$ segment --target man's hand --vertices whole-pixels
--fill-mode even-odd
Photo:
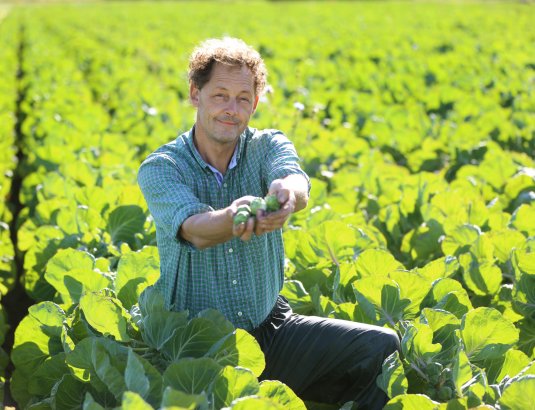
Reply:
[[[258,236],[282,228],[293,212],[296,212],[306,207],[308,200],[308,181],[301,175],[295,173],[284,178],[274,180],[269,187],[268,193],[277,197],[280,207],[278,211],[268,213],[259,209],[255,218],[251,217],[245,222],[237,225],[233,225],[232,234],[242,240],[247,241],[251,239],[253,233]],[[232,219],[236,213],[239,206],[245,204],[249,205],[254,198],[253,196],[245,196],[234,201],[227,209],[229,219]]]
[[[257,220],[254,232],[258,235],[276,230],[282,228],[291,215],[295,211],[296,203],[296,196],[292,189],[286,184],[284,179],[277,179],[272,182],[269,189],[268,194],[275,195],[279,201],[280,207],[278,211],[267,213],[259,211],[257,215]]]
[[[250,240],[255,229],[255,220],[252,216],[246,221],[248,222],[237,224],[238,225],[233,224],[232,232],[235,237],[239,237],[241,240],[246,241]],[[256,197],[248,195],[240,198],[234,201],[227,209],[227,212],[232,220],[237,212],[237,210],[240,205],[250,205],[251,201]]]

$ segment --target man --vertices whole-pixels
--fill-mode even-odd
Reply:
[[[138,180],[156,224],[158,245],[161,261],[161,276],[155,286],[163,294],[168,308],[178,310],[188,309],[191,315],[208,308],[218,309],[236,326],[248,330],[255,336],[266,356],[266,367],[261,379],[278,379],[286,383],[303,399],[328,403],[342,403],[353,399],[360,409],[381,409],[388,397],[374,384],[383,360],[400,346],[395,333],[387,329],[338,320],[294,315],[286,300],[278,295],[284,282],[284,253],[281,229],[292,213],[306,208],[310,186],[308,176],[301,170],[294,146],[279,130],[258,130],[248,127],[249,119],[255,111],[266,81],[267,72],[259,54],[239,39],[208,40],[195,49],[190,59],[190,101],[197,109],[195,125],[175,140],[161,147],[148,157],[140,167]],[[267,214],[259,210],[256,216],[239,225],[232,224],[239,205],[250,203],[254,197],[263,197],[268,193],[276,195],[281,210]]]

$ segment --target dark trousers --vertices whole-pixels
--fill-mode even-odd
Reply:
[[[400,347],[399,340],[395,332],[385,328],[349,321],[294,314],[286,300],[279,295],[276,305],[266,320],[258,327],[251,332],[259,343],[266,357],[266,367],[259,379],[275,379],[284,382],[303,400],[333,404],[342,404],[348,401],[354,401],[359,410],[381,410],[388,400],[387,396],[376,384],[376,378],[380,373],[384,359]]]

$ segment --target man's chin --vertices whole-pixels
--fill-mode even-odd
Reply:
[[[229,134],[223,133],[222,135],[221,133],[212,138],[216,141],[221,144],[227,144],[234,143],[238,139],[240,134],[236,135],[235,133]]]

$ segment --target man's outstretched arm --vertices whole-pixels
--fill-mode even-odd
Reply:
[[[222,243],[226,242],[236,236],[246,240],[250,238],[250,236],[243,237],[244,233],[252,232],[254,225],[254,221],[252,217],[245,223],[237,226],[233,224],[233,218],[236,213],[239,206],[245,204],[249,204],[254,197],[252,196],[245,196],[236,200],[228,207],[219,210],[201,213],[193,215],[186,219],[181,226],[178,235],[199,249],[204,249]]]
[[[306,207],[308,200],[308,181],[301,175],[293,174],[284,178],[273,180],[268,192],[277,196],[281,207],[279,211],[264,215],[260,210],[256,217],[256,225],[254,218],[250,218],[245,224],[233,225],[233,219],[239,205],[250,204],[254,196],[245,196],[236,200],[228,207],[220,210],[196,214],[186,219],[179,230],[179,235],[198,249],[204,249],[228,241],[235,236],[245,241],[250,239],[253,233],[259,235],[281,228],[292,213],[300,210]]]

